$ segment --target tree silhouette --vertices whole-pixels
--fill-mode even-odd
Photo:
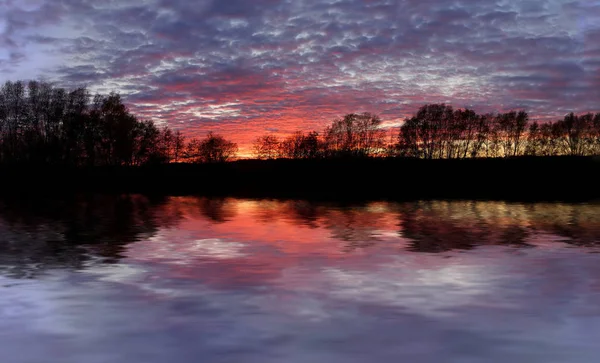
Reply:
[[[415,116],[405,121],[404,125],[402,126],[399,138],[399,143],[402,149],[408,152],[407,156],[418,157],[422,157],[426,159],[441,158],[445,155],[444,151],[449,152],[446,148],[449,135],[449,130],[454,118],[454,113],[452,107],[444,104],[429,104],[421,107]]]
[[[172,147],[171,153],[172,151],[172,160],[175,162],[179,162],[183,155],[185,148],[185,139],[183,135],[182,136],[181,132],[182,131],[176,130],[173,136]]]
[[[573,155],[580,156],[600,154],[600,114],[568,115],[561,121],[541,123],[529,123],[529,115],[524,111],[512,111],[505,113],[480,115],[469,109],[454,110],[449,106],[442,104],[429,104],[420,108],[414,116],[406,120],[400,129],[395,149],[398,156],[432,159],[440,158],[493,157],[512,157],[521,155],[540,156]]]
[[[527,128],[528,120],[529,118],[527,113],[523,111],[518,112],[514,111],[497,115],[496,120],[496,124],[500,138],[499,142],[502,149],[502,155],[506,157],[519,155],[522,146],[524,133]]]
[[[254,155],[257,159],[275,159],[280,157],[280,143],[277,137],[273,135],[264,135],[257,138],[254,143],[253,147],[253,151]]]
[[[284,139],[280,144],[280,152],[283,157],[294,159],[311,159],[319,157],[321,154],[321,144],[319,140],[319,134],[315,131],[310,132],[307,134],[299,131]]]
[[[348,156],[367,156],[375,154],[383,150],[385,145],[385,131],[380,128],[382,122],[379,116],[369,113],[363,113],[361,114],[348,114],[341,119],[334,121],[331,125],[327,127],[324,133],[325,139],[325,153],[329,156],[343,155]]]
[[[204,140],[192,139],[187,145],[186,150],[188,160],[195,163],[210,163],[225,162],[233,158],[237,152],[238,148],[236,144],[227,140],[222,136],[209,132]]]
[[[118,93],[91,95],[85,87],[69,90],[44,82],[8,82],[0,87],[0,164],[8,164],[90,166],[132,166],[175,162],[212,163],[233,160],[237,151],[236,144],[210,132],[205,139],[192,139],[187,143],[181,132],[158,126],[151,120],[139,120],[127,107]],[[443,103],[424,105],[400,127],[395,144],[386,146],[386,133],[380,117],[371,113],[350,113],[328,125],[322,133],[298,131],[281,140],[271,134],[256,138],[253,147],[254,156],[259,159],[273,159],[278,158],[307,159],[344,156],[355,157],[390,156],[432,159],[459,159],[481,157],[548,156],[564,155],[587,156],[600,154],[600,113],[570,114],[555,122],[529,122],[529,114],[523,110],[494,114],[479,114],[469,109],[456,109]]]
[[[182,137],[179,133],[176,138],[168,128],[158,129],[152,121],[141,122],[126,108],[119,94],[96,95],[92,98],[85,88],[79,88],[69,92],[62,88],[57,88],[48,83],[32,81],[27,84],[20,82],[5,82],[0,91],[0,161],[4,163],[62,164],[79,166],[116,165],[138,165],[146,163],[166,162],[170,161],[171,150],[182,143]]]
[[[525,150],[525,155],[532,156],[536,156],[540,155],[542,149],[541,144],[542,139],[541,136],[541,130],[540,125],[536,122],[534,122],[529,125],[529,128],[527,138],[527,144]]]

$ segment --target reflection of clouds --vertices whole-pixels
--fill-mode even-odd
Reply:
[[[297,267],[290,259],[278,282],[257,287],[235,286],[215,289],[199,281],[185,281],[167,274],[162,263],[126,261],[127,265],[96,265],[77,274],[60,274],[43,281],[26,282],[0,278],[0,355],[12,357],[27,357],[10,361],[19,363],[43,361],[61,363],[96,362],[196,362],[200,356],[203,361],[284,362],[397,362],[595,362],[599,326],[597,300],[588,284],[598,282],[597,258],[574,249],[563,249],[564,255],[558,256],[552,250],[532,249],[513,256],[507,248],[489,247],[462,254],[408,254],[383,261],[366,258],[350,266],[331,260],[319,260],[318,264]],[[68,352],[68,357],[51,354],[58,351]],[[14,283],[19,285],[3,291],[3,287]],[[218,259],[212,265],[229,263]],[[25,342],[36,342],[25,349]]]
[[[323,277],[331,286],[330,294],[335,298],[385,306],[407,309],[413,312],[428,315],[435,315],[444,314],[445,309],[460,307],[477,301],[479,296],[494,290],[494,284],[487,280],[480,266],[473,265],[469,266],[450,265],[439,268],[414,270],[401,263],[392,263],[384,265],[373,271],[356,271],[331,268],[323,271]]]
[[[85,270],[85,273],[96,276],[96,280],[99,281],[121,283],[135,282],[139,280],[141,276],[143,276],[146,271],[139,266],[128,264],[114,264],[110,265],[97,265],[90,267]]]
[[[391,238],[395,239],[399,238],[400,234],[398,231],[392,230],[373,230],[372,234],[375,236],[381,237],[384,238]]]
[[[9,279],[0,279],[0,341],[3,341],[2,333],[30,330],[43,333],[61,335],[78,333],[71,323],[69,308],[73,306],[73,299],[87,294],[79,294],[73,290],[66,288],[64,281],[58,274],[43,281],[19,282]]]
[[[291,266],[285,269],[274,283],[293,297],[283,306],[275,307],[285,313],[315,321],[332,318],[331,306],[369,305],[381,309],[398,309],[403,312],[426,317],[441,317],[452,316],[453,312],[480,304],[485,306],[508,307],[513,305],[510,300],[491,300],[490,298],[496,291],[500,291],[513,276],[506,272],[504,267],[493,262],[489,257],[502,257],[497,251],[490,251],[491,256],[481,255],[474,255],[467,259],[456,256],[447,259],[439,255],[398,256],[383,260],[362,260],[350,265],[335,263],[329,263],[316,269],[308,269],[301,266]]]
[[[241,252],[245,245],[241,243],[231,242],[225,242],[219,239],[206,239],[202,240],[195,240],[191,251],[192,253],[196,252],[197,255],[203,257],[208,257],[218,259],[228,259],[245,257],[245,254]]]
[[[144,362],[148,363],[212,361],[253,362],[344,362],[363,361],[386,362],[595,362],[597,358],[597,337],[600,330],[600,264],[589,248],[570,248],[562,242],[594,241],[598,232],[597,206],[531,205],[475,202],[402,204],[382,203],[349,209],[293,204],[277,202],[227,201],[236,214],[220,222],[201,212],[194,198],[175,198],[148,215],[160,217],[162,208],[178,218],[177,228],[164,224],[149,238],[136,237],[135,242],[126,245],[118,263],[107,264],[95,253],[103,244],[83,245],[86,256],[79,270],[53,268],[31,280],[17,280],[0,276],[0,357],[12,357],[10,363]],[[416,254],[405,248],[412,241],[398,223],[410,217],[419,222],[412,232],[433,232],[436,242],[488,236],[471,242],[477,249]],[[376,245],[348,251],[348,243],[333,231],[353,229],[378,238]],[[42,234],[15,241],[16,251],[2,250],[3,257],[24,256],[23,260],[37,262],[35,242]],[[522,241],[537,248],[522,249],[508,243],[514,225],[530,232]],[[362,235],[355,233],[350,240],[361,242]],[[559,236],[554,230],[570,232]]]
[[[170,238],[158,235],[153,237],[141,244],[133,245],[130,250],[130,255],[135,257],[136,260],[156,260],[167,261],[174,264],[187,264],[199,259],[203,258],[220,260],[242,258],[247,255],[242,251],[247,246],[243,243],[226,241],[218,238],[198,239],[189,239],[184,236]]]

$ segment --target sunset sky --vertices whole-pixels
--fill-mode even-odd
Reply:
[[[347,113],[369,111],[381,115],[387,126],[393,126],[425,102],[445,102],[457,107],[470,107],[480,112],[526,108],[534,118],[558,118],[568,112],[600,111],[600,0],[523,0],[313,0],[120,0],[100,1],[78,0],[0,0],[0,80],[43,79],[68,87],[87,85],[92,92],[120,91],[133,112],[142,117],[162,121],[189,134],[201,135],[212,129],[243,145],[258,135],[268,133],[282,134],[297,130],[321,129],[330,121]]]

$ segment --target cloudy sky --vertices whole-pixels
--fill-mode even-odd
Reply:
[[[367,111],[378,113],[391,126],[426,102],[445,102],[483,112],[524,108],[537,118],[557,118],[570,111],[600,111],[600,0],[312,0],[0,0],[0,81],[41,78],[69,87],[85,85],[95,92],[119,91],[135,113],[199,135],[213,129],[242,144],[262,133],[284,133],[301,129],[320,129],[331,120],[346,113]]]

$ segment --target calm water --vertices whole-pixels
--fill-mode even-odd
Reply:
[[[600,204],[515,204],[499,202],[452,202],[376,203],[357,205],[316,204],[308,202],[177,197],[153,199],[127,196],[79,196],[66,200],[0,201],[0,359],[3,363],[40,362],[72,363],[139,362],[345,362],[599,362],[600,352]]]

